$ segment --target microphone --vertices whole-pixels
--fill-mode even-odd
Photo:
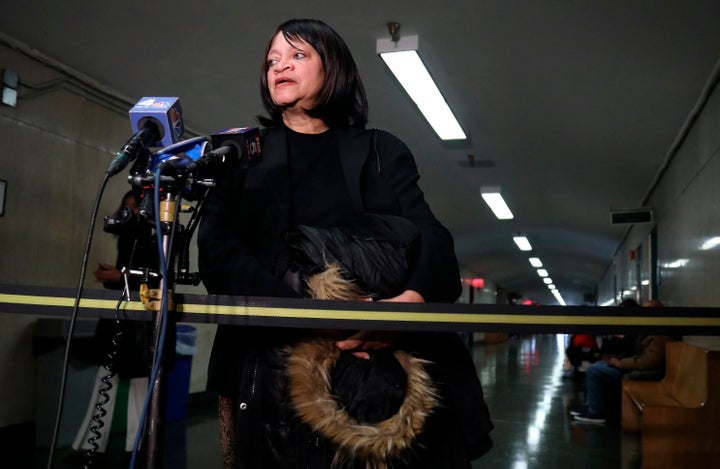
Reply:
[[[202,157],[206,152],[209,141],[207,137],[201,136],[182,141],[163,148],[152,153],[150,169],[154,173],[156,169],[160,169],[161,174],[170,174],[186,168],[194,161]]]
[[[108,176],[113,176],[122,170],[129,162],[133,161],[144,151],[149,147],[162,146],[168,146],[178,141],[184,130],[181,106],[177,97],[144,97],[130,109],[129,113],[134,134],[122,148],[112,161],[107,171]]]
[[[211,142],[214,149],[191,163],[187,167],[187,171],[195,175],[201,173],[206,169],[212,167],[230,160],[235,160],[245,167],[256,164],[261,158],[261,141],[258,127],[241,127],[239,128],[230,128],[219,131],[211,135]]]

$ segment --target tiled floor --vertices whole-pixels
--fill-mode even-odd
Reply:
[[[639,467],[639,435],[623,432],[616,423],[605,426],[576,423],[567,412],[582,403],[584,392],[583,382],[562,378],[566,335],[513,336],[505,342],[494,344],[475,344],[473,355],[486,395],[496,428],[493,432],[494,447],[488,454],[474,463],[472,468],[510,468],[514,469],[537,468],[616,468],[633,469]]]
[[[573,423],[568,414],[569,408],[581,403],[583,392],[582,381],[562,379],[562,370],[566,337],[562,335],[529,335],[524,336],[512,336],[507,340],[497,343],[476,342],[473,347],[473,355],[495,425],[493,433],[494,447],[482,458],[474,462],[473,468],[558,468],[565,469],[588,468],[614,468],[633,469],[639,467],[638,436],[622,432],[617,424],[605,426]],[[191,402],[186,419],[167,424],[165,467],[176,469],[208,469],[221,467],[216,414],[213,401],[195,397]],[[129,467],[128,460],[123,450],[124,435],[112,435],[107,458],[92,466],[111,469]],[[43,468],[47,467],[47,449],[29,448],[24,454],[10,455],[10,460],[19,465],[4,466]],[[56,450],[53,469],[64,469],[83,466],[83,460],[68,462],[71,452],[67,447]]]

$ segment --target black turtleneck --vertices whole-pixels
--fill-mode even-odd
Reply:
[[[320,134],[302,134],[286,128],[288,147],[288,156],[292,199],[291,206],[292,223],[320,227],[327,227],[337,225],[353,214],[353,205],[343,176],[335,131],[331,129]]]

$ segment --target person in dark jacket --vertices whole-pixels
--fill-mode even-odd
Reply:
[[[677,339],[676,337],[663,335],[639,335],[634,337],[634,347],[635,353],[630,355],[607,356],[589,366],[586,373],[586,394],[585,405],[577,411],[571,411],[574,420],[585,423],[598,424],[605,424],[608,420],[617,421],[620,413],[621,399],[621,385],[623,379],[661,380],[665,372],[666,343]],[[663,303],[658,300],[649,300],[642,307],[662,307]]]
[[[134,446],[140,416],[148,385],[148,381],[152,364],[153,323],[149,321],[121,320],[100,318],[96,327],[93,343],[93,358],[99,367],[95,384],[84,420],[72,446],[77,451],[94,451],[104,453],[107,447],[120,380],[129,381],[125,451],[130,452]],[[158,267],[157,243],[148,224],[142,222],[138,216],[139,198],[135,191],[128,191],[123,197],[120,206],[112,216],[106,218],[105,231],[117,235],[117,256],[115,264],[100,263],[94,273],[96,280],[108,289],[138,292],[142,281],[139,277],[124,276],[121,269],[151,269],[156,271]],[[105,399],[97,392],[105,386],[103,378],[113,385],[107,390],[109,399],[103,407],[107,414],[103,418],[103,427],[95,429],[101,432],[97,434],[91,429],[98,425],[92,417],[99,414],[96,403]]]
[[[291,297],[306,297],[306,278],[300,278],[288,253],[288,236],[301,226],[325,230],[347,225],[367,214],[408,219],[417,232],[407,270],[400,287],[390,296],[364,290],[352,299],[406,302],[454,302],[462,290],[451,234],[434,216],[417,184],[419,177],[412,154],[399,138],[380,130],[367,130],[367,104],[364,88],[352,56],[343,40],[331,27],[317,20],[289,20],[278,27],[267,44],[261,76],[261,95],[268,117],[261,117],[263,162],[251,168],[231,167],[216,178],[216,188],[210,193],[198,232],[200,276],[209,294]],[[262,468],[307,467],[311,468],[388,466],[396,468],[470,468],[470,461],[484,454],[492,444],[488,434],[493,428],[472,360],[456,333],[382,333],[371,331],[316,331],[219,325],[208,368],[208,389],[219,394],[221,437],[225,467]],[[288,360],[303,352],[337,355],[342,371],[332,373],[349,393],[348,399],[357,399],[358,388],[369,390],[360,400],[371,403],[372,386],[348,386],[345,377],[357,381],[356,369],[364,369],[390,388],[398,374],[397,360],[385,352],[402,351],[419,362],[397,386],[404,386],[430,408],[426,420],[412,430],[410,447],[378,456],[371,442],[367,453],[352,450],[354,438],[341,424],[335,434],[300,412],[292,374],[288,372]],[[372,411],[349,417],[346,422],[392,417],[392,408],[379,417]],[[430,378],[429,395],[414,389],[415,377],[424,374]],[[292,361],[293,365],[315,367],[311,358]],[[304,345],[317,344],[318,336],[325,342],[307,352]],[[368,365],[382,364],[379,371]]]

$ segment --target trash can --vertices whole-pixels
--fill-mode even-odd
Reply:
[[[167,379],[165,417],[165,421],[173,421],[185,418],[187,411],[187,401],[188,401],[192,359],[196,351],[197,330],[194,326],[179,323],[176,327],[176,358],[173,368],[168,372]]]
[[[33,339],[33,354],[36,358],[35,442],[37,447],[51,447],[61,383],[66,340],[68,336],[70,320],[62,318],[39,318],[35,324]],[[92,390],[98,367],[90,359],[95,328],[97,323],[97,319],[77,319],[71,345],[66,381],[65,398],[56,447],[69,447],[82,422]]]

